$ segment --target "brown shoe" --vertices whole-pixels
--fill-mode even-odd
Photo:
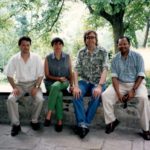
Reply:
[[[114,130],[120,122],[120,121],[116,119],[116,120],[106,125],[105,133],[109,134],[114,131]]]
[[[143,134],[142,135],[145,140],[150,140],[150,131],[143,131]]]

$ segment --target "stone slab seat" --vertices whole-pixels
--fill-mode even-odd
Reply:
[[[19,103],[19,107],[20,121],[24,124],[28,124],[31,116],[32,106],[32,102],[31,104],[30,98],[31,98],[27,92],[22,99],[24,99],[20,102]],[[73,95],[66,90],[62,90],[63,94],[63,101],[64,117],[64,121],[67,122],[68,125],[70,121],[71,122],[75,122],[74,118],[74,112],[72,104]],[[10,93],[11,92],[2,92],[4,93],[0,93],[0,123],[9,123],[9,121],[7,109],[6,102],[8,97]],[[44,102],[42,111],[40,116],[40,120],[43,121],[45,117],[46,111],[47,113],[48,99],[48,92],[44,92],[43,95],[45,100]],[[89,97],[90,95],[88,92],[85,96],[85,97]]]
[[[128,103],[128,107],[125,109],[123,109],[123,104],[118,103],[120,104],[115,105],[115,112],[116,116],[121,122],[122,123],[118,126],[121,127],[136,128],[140,128],[139,119],[139,117],[136,106],[137,101],[135,98],[130,102]],[[64,92],[63,90],[63,101],[64,117],[64,121],[63,119],[64,124],[71,125],[75,124],[75,119],[73,105],[72,101],[73,97],[71,93],[69,93],[65,90]],[[31,97],[27,94],[22,98],[24,99],[21,104],[20,102],[19,108],[21,125],[22,124],[29,124],[29,119],[30,121],[31,115],[32,107],[30,99]],[[8,116],[6,104],[7,99],[10,92],[2,92],[4,93],[0,93],[0,123],[10,123]],[[96,126],[104,128],[105,126],[104,120],[103,107],[99,107],[93,121],[91,125],[95,127]],[[40,115],[40,121],[43,122],[45,115],[47,111],[48,93],[43,93],[45,100],[44,102],[42,111]],[[85,96],[85,98],[89,99],[90,94],[88,92]],[[53,117],[52,119],[52,123],[54,123],[56,119],[53,119],[55,116],[56,115],[52,115]],[[85,99],[85,106],[86,108],[88,104],[88,100],[86,101]],[[149,96],[150,99],[150,90],[148,90]]]

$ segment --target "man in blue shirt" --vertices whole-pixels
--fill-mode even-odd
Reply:
[[[146,140],[150,140],[149,123],[149,108],[148,93],[145,84],[145,79],[144,81],[145,76],[144,71],[144,63],[143,59],[141,55],[135,52],[130,50],[130,41],[128,37],[122,37],[117,41],[117,45],[120,52],[116,54],[112,61],[111,67],[112,75],[112,85],[110,85],[102,95],[102,98],[104,110],[104,114],[106,126],[106,128],[105,132],[108,134],[114,131],[115,127],[119,124],[119,122],[116,118],[114,112],[114,104],[118,102],[122,102],[129,101],[135,96],[138,100],[138,108],[140,115],[140,121],[143,132],[143,138]]]

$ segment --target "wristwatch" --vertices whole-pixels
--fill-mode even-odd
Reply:
[[[40,86],[39,85],[35,85],[35,88],[39,88]]]
[[[102,87],[104,85],[99,83],[100,84],[96,85]]]

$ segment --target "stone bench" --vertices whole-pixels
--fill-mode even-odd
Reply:
[[[64,118],[64,122],[67,124],[71,123],[75,123],[74,110],[72,105],[72,99],[73,97],[71,93],[69,93],[65,90],[64,92],[63,90],[63,102]],[[31,97],[27,94],[26,94],[21,102],[19,102],[19,108],[20,120],[22,124],[28,124],[30,119],[31,113],[30,113],[32,108]],[[6,103],[8,97],[10,93],[11,92],[1,92],[0,95],[0,123],[10,123],[8,116],[7,108]],[[43,121],[44,121],[45,116],[47,111],[48,101],[48,93],[43,93],[44,98],[45,100],[43,106],[42,111],[40,115],[40,120]],[[87,94],[85,98],[86,98],[90,95]],[[55,117],[53,114],[53,118]],[[55,120],[57,119],[53,119],[51,120]]]
[[[139,117],[138,112],[136,106],[137,100],[135,99],[131,100],[133,101],[128,102],[128,107],[125,109],[123,109],[123,104],[120,103],[115,105],[115,113],[117,117],[121,122],[120,126],[123,127],[134,128],[138,128],[140,127],[139,122]],[[64,118],[64,124],[71,125],[75,124],[75,119],[73,106],[72,102],[72,98],[73,98],[71,94],[64,92],[63,100]],[[29,124],[30,116],[32,114],[30,114],[32,107],[30,99],[32,97],[26,96],[25,97],[23,102],[19,104],[20,120],[22,125],[23,124]],[[0,93],[0,123],[10,123],[8,116],[6,105],[6,101],[8,96],[10,93],[8,92],[4,92],[6,93]],[[93,121],[91,125],[94,126],[98,126],[103,127],[105,126],[104,119],[103,109],[102,104],[98,109]],[[45,99],[40,117],[40,121],[43,122],[47,111],[48,94],[46,93],[43,94]],[[52,123],[54,123],[56,119],[54,119],[55,115],[52,115]],[[88,100],[87,101],[85,100],[85,106],[86,108],[88,104]],[[86,95],[85,99],[87,99],[89,99],[89,95]],[[150,96],[150,89],[149,91],[149,98]]]

